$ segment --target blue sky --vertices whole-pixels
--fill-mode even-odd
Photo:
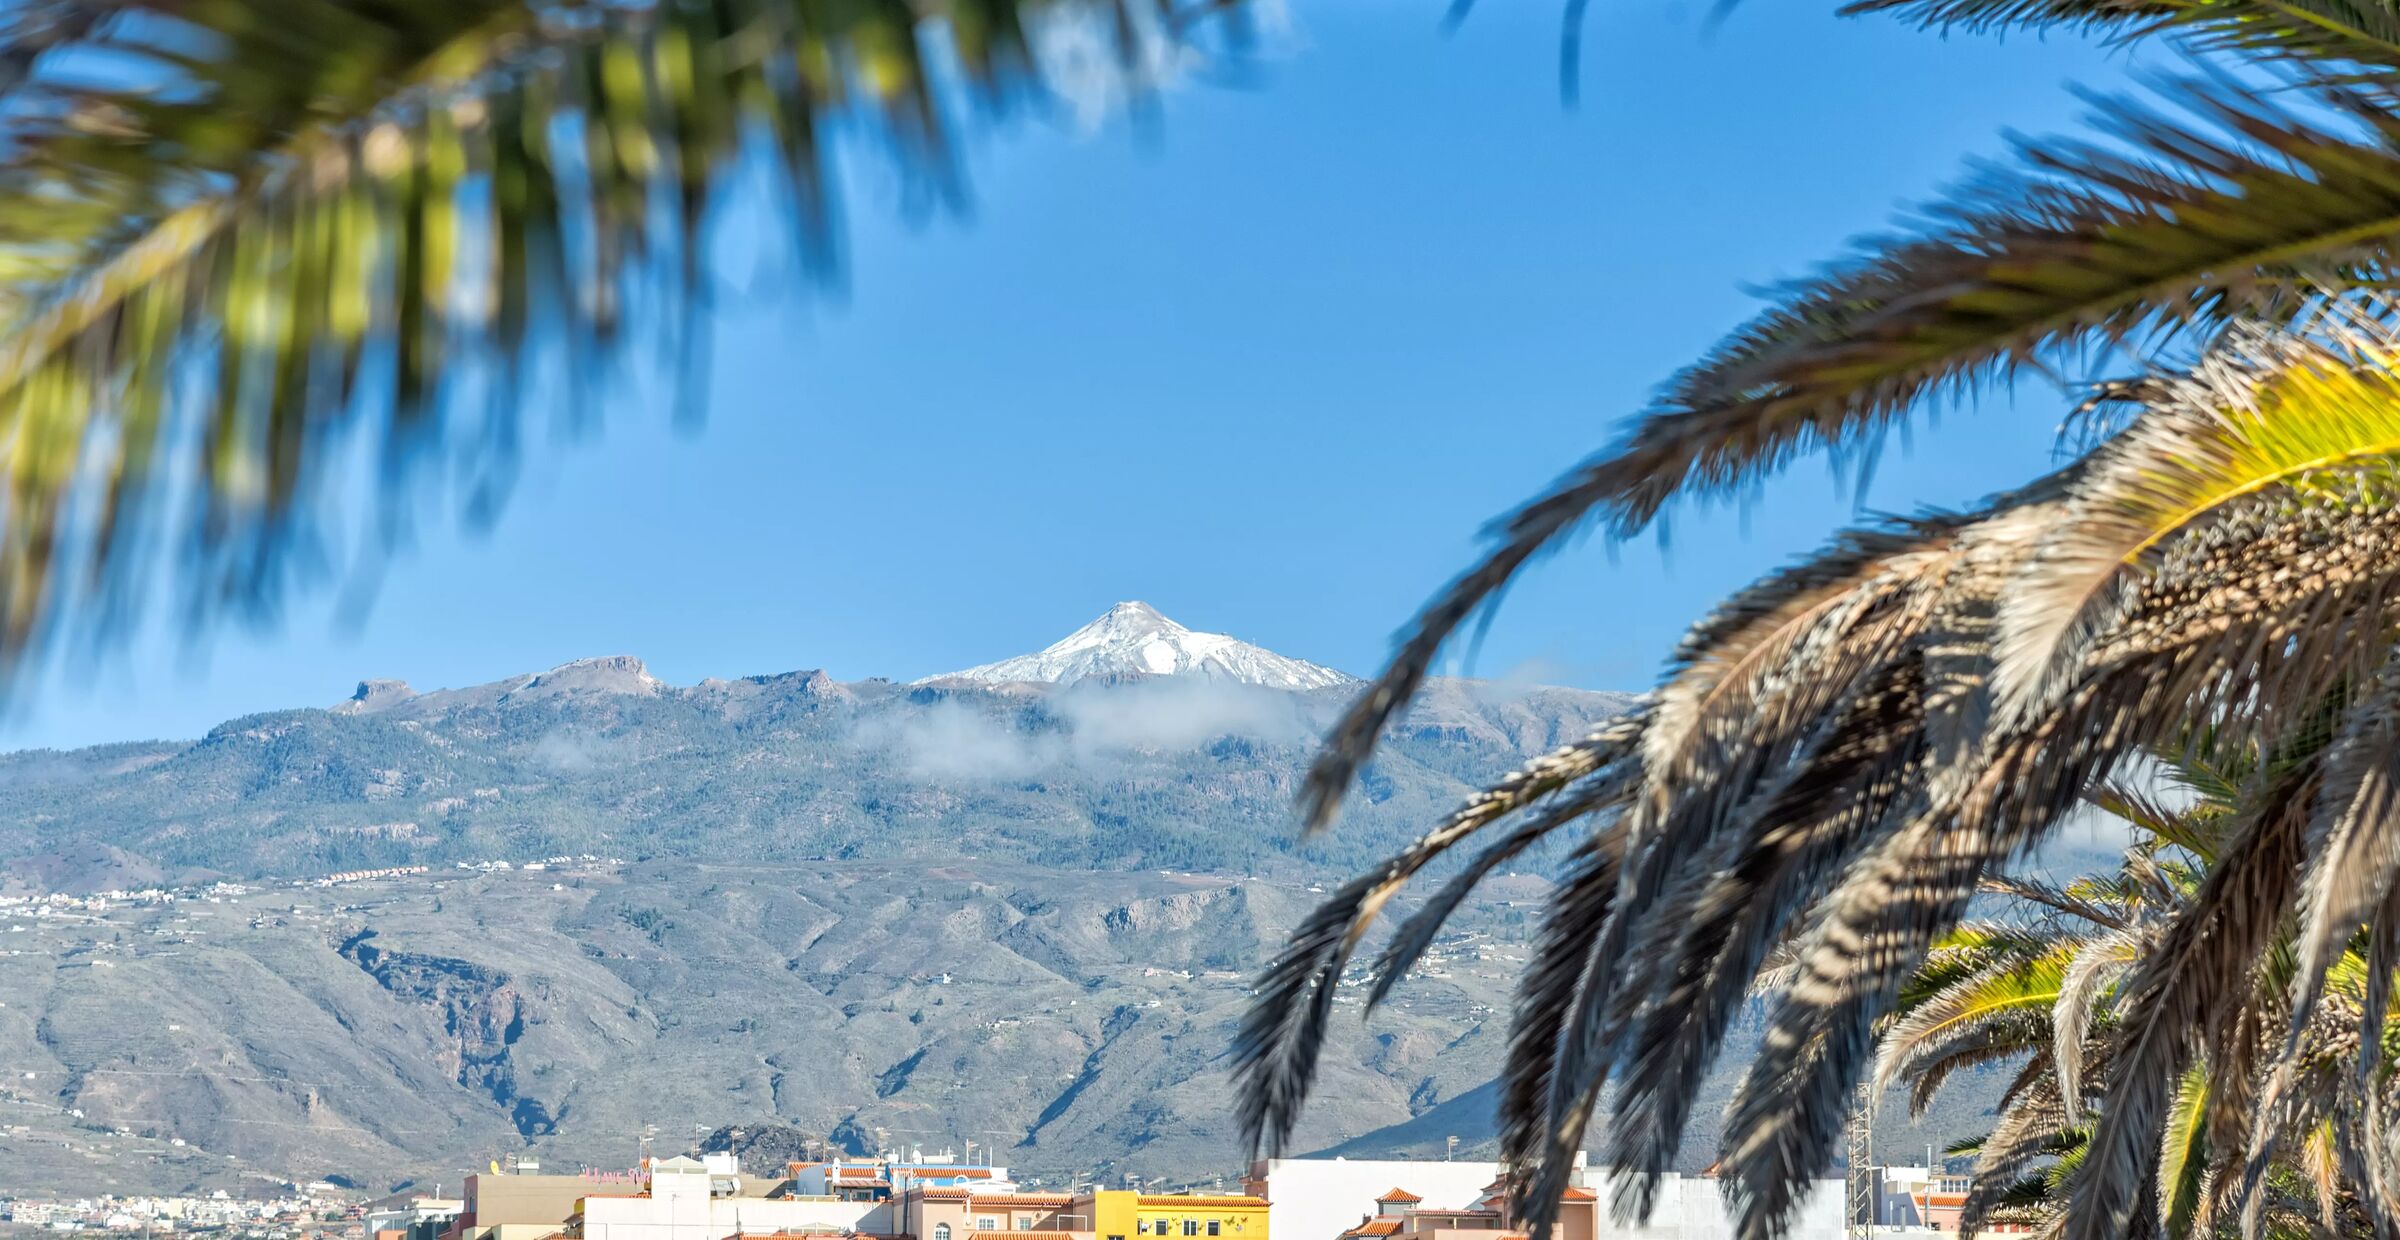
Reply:
[[[197,734],[233,715],[338,700],[362,677],[402,677],[421,688],[486,681],[588,655],[634,653],[672,682],[823,666],[839,678],[919,676],[1039,647],[1123,598],[1144,598],[1180,621],[1365,674],[1415,606],[1473,553],[1476,528],[1606,441],[1660,379],[1753,311],[1757,285],[1801,273],[2000,146],[2001,129],[2066,130],[2080,110],[2066,85],[2123,86],[2128,60],[2076,40],[1937,38],[1810,3],[1747,3],[1711,34],[1701,5],[1635,0],[1595,7],[1580,109],[1562,109],[1555,79],[1556,3],[1486,0],[1453,37],[1439,34],[1439,3],[1297,0],[1292,36],[1239,85],[1199,80],[1172,91],[1156,124],[1016,121],[986,135],[971,154],[973,205],[963,217],[913,218],[870,160],[850,186],[848,291],[836,299],[773,293],[724,299],[705,428],[676,430],[659,392],[620,392],[600,432],[537,451],[503,519],[487,534],[428,527],[357,623],[310,604],[268,630],[225,629],[198,647],[156,632],[100,664],[50,675],[0,732],[10,747]],[[1584,548],[1550,561],[1511,596],[1474,670],[1597,687],[1642,688],[1677,634],[1717,596],[1820,540],[1858,510],[1821,462],[1802,465],[1749,510],[1683,516],[1670,547]],[[1965,501],[2045,469],[2063,401],[2039,389],[1951,413],[1882,463],[1866,504],[1885,511]]]

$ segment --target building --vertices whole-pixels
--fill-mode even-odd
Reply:
[[[1376,1199],[1376,1211],[1340,1236],[1339,1240],[1496,1240],[1503,1236],[1523,1236],[1508,1200],[1505,1180],[1494,1180],[1475,1204],[1464,1208],[1436,1208],[1424,1206],[1419,1196],[1397,1186]],[[1597,1194],[1585,1187],[1569,1187],[1563,1195],[1553,1233],[1557,1240],[1595,1240],[1602,1222]]]
[[[1014,1232],[1019,1238],[1040,1237],[1045,1240],[1092,1235],[1092,1218],[1088,1209],[1078,1212],[1078,1196],[1064,1193],[1028,1193],[956,1186],[918,1186],[902,1194],[892,1208],[890,1231],[922,1240],[966,1240],[974,1232]]]
[[[608,1192],[587,1191],[565,1228],[569,1237],[585,1240],[737,1240],[744,1237],[848,1233],[889,1234],[889,1201],[863,1196],[818,1195],[795,1192],[789,1182],[741,1176],[731,1155],[709,1155],[706,1162],[680,1156],[650,1163],[646,1186],[634,1191]]]
[[[1876,1168],[1878,1189],[1875,1199],[1875,1223],[1879,1230],[1897,1234],[1954,1234],[1959,1230],[1973,1178],[1948,1175],[1934,1168],[1919,1166],[1885,1166]],[[1987,1233],[2022,1233],[2035,1229],[2026,1223],[1988,1222],[1980,1230]]]
[[[368,1211],[362,1218],[362,1235],[365,1240],[438,1240],[455,1222],[465,1209],[464,1200],[416,1197],[399,1204]]]
[[[1256,1196],[1219,1194],[1150,1194],[1127,1190],[1088,1190],[1077,1194],[1003,1191],[961,1186],[914,1185],[903,1193],[892,1216],[891,1229],[919,1240],[971,1240],[970,1233],[1008,1232],[1023,1240],[1134,1240],[1138,1237],[1215,1237],[1221,1240],[1269,1240],[1269,1202]]]
[[[1273,1202],[1272,1225],[1277,1240],[1496,1240],[1516,1233],[1494,1193],[1505,1171],[1495,1162],[1286,1159],[1254,1163],[1246,1189]],[[1569,1240],[1730,1240],[1735,1228],[1719,1182],[1707,1176],[1664,1175],[1649,1223],[1631,1228],[1615,1222],[1604,1183],[1589,1183],[1579,1161],[1562,1205],[1561,1236]],[[1839,1179],[1816,1180],[1787,1236],[1791,1240],[1845,1240],[1845,1184]],[[1574,1231],[1578,1218],[1588,1220],[1588,1231]]]
[[[475,1173],[466,1177],[463,1208],[442,1234],[443,1240],[543,1240],[560,1232],[585,1195],[595,1190],[599,1180],[594,1175],[551,1175],[519,1171],[514,1173]]]
[[[1396,1187],[1416,1196],[1425,1210],[1471,1209],[1486,1196],[1486,1187],[1505,1176],[1505,1166],[1495,1161],[1356,1160],[1339,1158],[1267,1159],[1254,1163],[1244,1181],[1245,1192],[1270,1201],[1270,1225],[1278,1240],[1334,1240],[1378,1210],[1377,1199]],[[1573,1182],[1580,1185],[1584,1174],[1579,1163]]]
[[[792,1195],[834,1197],[845,1200],[889,1201],[915,1187],[951,1187],[1006,1191],[1014,1187],[1006,1167],[961,1164],[947,1153],[934,1155],[886,1156],[818,1162],[794,1162],[787,1165],[788,1190]]]

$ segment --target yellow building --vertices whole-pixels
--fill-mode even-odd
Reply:
[[[1128,1190],[1102,1190],[1091,1195],[1092,1227],[1099,1240],[1137,1240],[1141,1237],[1237,1238],[1241,1240],[1268,1240],[1268,1201],[1253,1196],[1181,1194],[1147,1195]]]

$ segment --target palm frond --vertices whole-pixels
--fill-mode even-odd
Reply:
[[[2105,33],[2122,43],[2155,36],[2174,37],[2194,51],[2253,54],[2289,65],[2311,80],[2374,81],[2400,69],[2400,14],[2374,0],[1856,0],[1840,9],[1844,15],[1886,14],[1934,31],[1997,32],[2015,29],[2064,29]]]
[[[2106,127],[2134,153],[2095,143],[2028,144],[2020,150],[2018,171],[1990,173],[1925,214],[1934,224],[1916,240],[1877,239],[1860,257],[1792,290],[1784,305],[1739,332],[1679,379],[1623,440],[1490,529],[1491,549],[1417,614],[1386,667],[1338,723],[1303,789],[1304,815],[1313,828],[1325,825],[1387,724],[1415,693],[1453,632],[1491,602],[1526,564],[1596,518],[1622,538],[1645,526],[1674,495],[1741,490],[1800,452],[1860,445],[1929,395],[1976,387],[2078,351],[2206,334],[2246,314],[2292,319],[2315,303],[2318,289],[2346,287],[2400,230],[2400,121],[2368,101],[2337,93],[2316,96],[2323,109],[2282,108],[2224,86],[2189,83],[2174,92],[2196,119],[2177,119],[2121,101],[2100,104]]]
[[[1464,804],[1451,818],[1379,867],[1345,885],[1305,920],[1284,952],[1266,967],[1253,990],[1257,999],[1237,1036],[1234,1050],[1238,1118],[1254,1147],[1278,1151],[1298,1119],[1344,969],[1384,906],[1425,867],[1454,846],[1500,820],[1630,755],[1648,724],[1647,711],[1637,711],[1601,726],[1588,736],[1529,763]],[[1594,812],[1626,794],[1628,785],[1601,782],[1569,802],[1568,811],[1546,821],[1551,828]]]
[[[2195,1063],[2187,1067],[2166,1112],[2158,1171],[2158,1194],[2162,1227],[2169,1240],[2181,1240],[2206,1223],[2203,1213],[2211,1164],[2207,1146],[2209,1076],[2205,1065]]]
[[[1890,681],[1850,703],[1821,747],[1822,761],[1805,768],[1806,777],[1768,790],[1750,818],[1764,828],[1748,839],[1734,836],[1728,864],[1693,863],[1696,899],[1659,915],[1642,953],[1655,962],[1649,970],[1636,966],[1626,991],[1648,996],[1618,1041],[1625,1049],[1608,1153],[1617,1169],[1662,1168],[1680,1144],[1700,1078],[1714,1061],[1733,1017],[1777,944],[1792,941],[1795,913],[1818,901],[1846,855],[1897,826],[1896,806],[1919,754],[1906,723],[1921,709],[1922,679],[1906,666]],[[1659,1178],[1644,1174],[1631,1180],[1618,1205],[1621,1214],[1646,1216]]]
[[[1562,795],[1558,802],[1511,826],[1501,839],[1487,847],[1395,930],[1375,964],[1373,980],[1363,1006],[1372,1011],[1423,955],[1458,908],[1490,873],[1576,819],[1592,816],[1599,807],[1622,801],[1626,776],[1603,774],[1595,778],[1599,786]]]
[[[2048,1040],[2051,1013],[2061,1004],[2068,971],[2078,957],[2080,944],[2062,941],[2040,956],[1987,970],[1950,987],[1903,1012],[1881,1035],[1872,1089],[1879,1096],[1901,1077],[1916,1075],[1920,1068],[1950,1053],[1955,1042],[1974,1033],[1977,1026],[1993,1021],[2014,1021],[2029,1014],[2040,1018],[2030,1023],[2027,1047]]]
[[[1554,1074],[1560,1040],[1569,1034],[1569,1014],[1579,990],[1595,967],[1606,968],[1611,963],[1592,954],[1614,912],[1623,877],[1625,832],[1614,831],[1590,840],[1563,877],[1537,937],[1529,966],[1520,983],[1501,1076],[1501,1097],[1498,1113],[1501,1158],[1518,1178],[1529,1178],[1560,1132],[1569,1130],[1569,1117],[1553,1114]]]
[[[1978,884],[1983,892],[2034,905],[2108,929],[2124,929],[2128,923],[2126,912],[2083,894],[2034,878],[2010,875],[1991,875]]]
[[[2069,965],[2062,974],[2051,1024],[2054,1056],[2057,1062],[2062,1107],[2069,1123],[2082,1123],[2082,1098],[2086,1048],[2093,1025],[2098,1018],[2101,994],[2116,983],[2152,943],[2152,934],[2145,930],[2119,929],[2078,944]]]
[[[2076,1181],[2067,1234],[2070,1240],[2124,1236],[2149,1204],[2146,1188],[2156,1182],[2158,1147],[2155,1141],[2181,1076],[2192,1060],[2199,1034],[2233,1008],[2247,971],[2296,897],[2295,874],[2304,844],[2307,802],[2314,789],[2314,771],[2306,769],[2281,775],[2274,787],[2262,792],[2238,841],[2201,889],[2191,909],[2171,926],[2161,946],[2129,980],[2122,1006],[2124,1026],[2107,1078],[2107,1104],[2095,1127],[2085,1171]]]
[[[707,260],[716,215],[746,166],[768,166],[793,223],[790,263],[813,278],[834,275],[832,132],[878,136],[926,203],[959,200],[946,97],[998,110],[1041,89],[1043,30],[1121,21],[1140,36],[1113,67],[1137,91],[1185,24],[1172,10],[1085,0],[974,0],[836,5],[809,0],[446,0],[370,5],[304,0],[204,5],[128,0],[108,4],[15,6],[0,34],[8,106],[0,124],[0,426],[10,466],[0,478],[0,675],[19,666],[42,634],[86,635],[129,616],[144,581],[179,567],[192,614],[272,609],[302,560],[343,561],[351,543],[394,537],[417,495],[456,484],[471,515],[486,515],[505,495],[528,393],[555,377],[572,407],[589,404],[581,383],[658,349],[669,372],[698,378],[717,265]],[[384,505],[342,503],[328,481],[361,451],[377,460]]]
[[[2324,780],[2311,828],[2312,856],[2304,882],[2300,927],[2295,940],[2295,976],[2285,1057],[2293,1056],[2314,1017],[2328,975],[2360,929],[2400,884],[2400,729],[2400,655],[2348,705],[2342,728],[2323,756]]]
[[[2078,477],[2068,511],[2006,597],[1997,648],[1996,691],[2005,709],[2037,713],[2073,676],[2093,635],[2113,627],[2114,615],[2137,597],[2130,582],[2167,539],[2229,505],[2279,488],[2338,497],[2389,484],[2392,463],[2400,454],[2400,378],[2387,367],[2394,354],[2387,334],[2340,334],[2332,342],[2245,328],[2215,348],[2185,376],[2154,385],[2151,406]]]

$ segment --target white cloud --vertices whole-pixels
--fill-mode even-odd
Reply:
[[[1130,754],[1188,752],[1230,735],[1275,742],[1305,743],[1314,733],[1294,695],[1246,686],[1177,676],[1117,685],[1078,685],[1056,692],[1044,706],[1056,729],[1022,729],[1011,718],[978,708],[964,700],[945,698],[911,714],[876,717],[862,724],[851,738],[860,748],[887,753],[913,777],[930,781],[1011,780],[1094,765]]]

